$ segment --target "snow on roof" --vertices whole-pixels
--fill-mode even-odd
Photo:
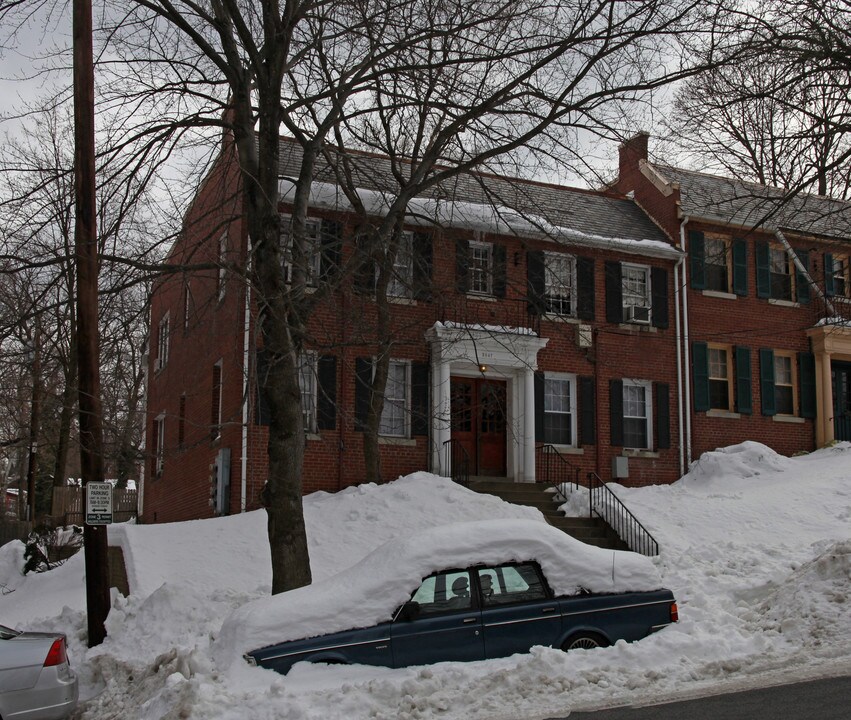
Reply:
[[[574,594],[582,589],[598,592],[619,592],[653,590],[662,586],[658,571],[650,559],[630,552],[606,550],[587,545],[540,521],[516,519],[497,519],[439,526],[391,540],[348,569],[323,581],[299,589],[250,602],[237,609],[224,622],[217,644],[217,662],[226,667],[245,652],[279,642],[369,626],[389,620],[396,609],[410,598],[422,579],[436,571],[473,565],[538,560],[553,591],[558,594]]]

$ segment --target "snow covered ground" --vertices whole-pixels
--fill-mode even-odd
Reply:
[[[568,653],[537,647],[531,654],[477,663],[453,663],[404,669],[299,665],[286,677],[235,662],[226,672],[216,662],[217,639],[224,620],[235,608],[270,593],[270,572],[263,511],[213,520],[150,526],[121,525],[110,528],[110,542],[124,548],[132,594],[114,597],[106,642],[90,651],[85,645],[85,600],[82,555],[48,574],[21,576],[23,546],[13,542],[0,549],[0,624],[62,630],[68,634],[72,663],[81,677],[81,719],[314,719],[545,718],[581,709],[697,695],[718,688],[728,689],[851,672],[851,444],[845,443],[799,458],[784,458],[753,442],[703,455],[685,478],[671,486],[614,489],[658,539],[663,552],[653,562],[679,601],[681,622],[638,643]],[[313,574],[318,581],[351,566],[392,536],[460,520],[540,517],[536,511],[472,493],[444,479],[420,473],[383,486],[365,485],[333,495],[318,493],[305,499]]]

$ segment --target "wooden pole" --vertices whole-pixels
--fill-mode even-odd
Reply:
[[[94,118],[94,80],[91,0],[73,0],[74,117],[75,123],[75,242],[77,281],[77,340],[80,448],[83,483],[103,481],[102,436],[102,411],[100,398],[98,312],[98,253],[96,224]],[[110,608],[106,527],[84,525],[84,540],[89,648],[100,644],[106,636],[105,621]]]

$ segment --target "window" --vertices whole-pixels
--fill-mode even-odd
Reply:
[[[627,448],[640,449],[649,449],[652,436],[651,418],[652,398],[650,382],[623,380],[623,446]]]
[[[841,256],[833,255],[826,258],[826,266],[825,271],[829,278],[828,283],[829,293],[827,294],[839,297],[849,297],[849,260],[847,256]]]
[[[793,301],[793,272],[792,263],[787,253],[783,247],[779,246],[769,246],[770,297],[774,299]]]
[[[164,368],[168,362],[169,346],[169,315],[167,312],[160,321],[158,325],[157,338],[157,354],[155,364],[155,369],[160,370]]]
[[[412,597],[412,601],[419,604],[419,616],[437,615],[441,613],[468,609],[472,607],[472,596],[469,571],[450,571],[426,578]]]
[[[213,440],[218,439],[221,435],[222,397],[222,365],[220,360],[213,366],[212,377],[211,418],[211,426],[210,433]]]
[[[732,410],[733,406],[733,375],[731,371],[730,350],[727,346],[713,345],[708,345],[709,396],[709,409]]]
[[[546,374],[544,381],[544,442],[554,444],[573,445],[575,434],[575,407],[574,378],[570,376],[563,376]]]
[[[477,294],[493,295],[493,248],[490,243],[470,242],[469,269],[469,292]]]
[[[218,251],[218,263],[217,286],[217,299],[220,300],[224,299],[226,284],[226,270],[225,266],[227,254],[227,248],[228,236],[226,232],[219,238]]]
[[[306,433],[314,433],[317,429],[316,419],[317,393],[316,355],[312,353],[304,353],[299,358],[299,385],[301,397],[303,420],[303,428]]]
[[[544,284],[546,312],[564,316],[574,316],[576,312],[576,260],[574,256],[560,253],[546,252],[545,257],[545,279]]]
[[[379,426],[379,434],[385,436],[408,437],[409,379],[409,366],[408,362],[390,361],[384,399],[384,405]]]
[[[790,353],[775,352],[774,361],[775,408],[778,415],[794,415],[796,406],[796,390],[794,381],[795,375],[795,357]]]
[[[387,295],[391,297],[411,298],[413,294],[414,246],[414,236],[412,232],[403,232],[399,241],[399,245],[393,265],[392,272],[387,288]]]
[[[730,284],[729,244],[724,238],[706,237],[704,246],[705,258],[705,289],[724,293],[729,292]]]
[[[320,249],[320,239],[321,221],[313,219],[308,219],[305,225],[305,244],[307,283],[311,285],[315,284],[320,273],[321,254]],[[281,218],[281,243],[283,251],[283,258],[285,282],[291,282],[294,270],[293,248],[290,230],[290,218]]]
[[[164,465],[165,429],[165,416],[161,415],[154,419],[152,436],[153,444],[153,462],[152,473],[154,477],[160,477],[163,471]]]
[[[193,301],[192,297],[191,288],[188,280],[184,285],[184,298],[183,326],[184,330],[188,330],[191,317]]]
[[[648,324],[650,320],[651,297],[650,290],[650,268],[646,266],[635,265],[624,263],[622,267],[622,291],[623,321]]]
[[[540,576],[535,566],[530,564],[510,565],[493,568],[483,568],[478,570],[478,578],[484,607],[518,602],[526,602],[547,599],[547,592]]]

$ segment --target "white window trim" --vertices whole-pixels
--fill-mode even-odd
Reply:
[[[401,365],[405,366],[405,395],[403,405],[403,431],[401,434],[397,433],[386,433],[381,431],[384,414],[388,406],[385,385],[385,401],[382,412],[382,416],[379,420],[379,436],[386,438],[411,438],[411,361],[407,359],[397,359],[391,358],[388,369],[388,378],[389,376],[389,368],[395,365]],[[373,364],[373,374],[374,372],[375,364]]]
[[[319,277],[321,268],[321,218],[309,217],[304,221],[308,237],[313,240],[312,252],[308,264],[308,271],[307,284],[313,286]],[[292,277],[292,261],[284,243],[284,237],[290,237],[289,229],[292,217],[288,215],[282,215],[280,219],[280,237],[282,256],[282,264],[285,283],[290,284]],[[311,235],[310,228],[316,228]]]
[[[387,291],[388,298],[408,300],[413,299],[414,255],[414,231],[402,231],[399,246],[391,271],[391,277],[388,282]],[[407,243],[408,263],[403,267],[397,263],[404,248],[403,243]],[[397,271],[401,267],[405,268],[405,277],[401,279]],[[376,267],[376,281],[379,273],[380,268]]]
[[[544,375],[545,383],[547,379],[558,380],[567,380],[570,384],[570,406],[568,412],[571,416],[570,430],[572,442],[570,444],[558,443],[545,439],[544,442],[561,447],[569,447],[573,448],[577,447],[577,375],[568,373],[546,372]],[[545,387],[544,398],[544,406],[543,413],[545,417],[548,413],[546,407],[546,389]],[[560,411],[550,411],[550,414],[568,414]]]
[[[161,413],[154,418],[154,427],[156,448],[154,462],[154,478],[162,477],[164,466],[165,426],[165,413]]]
[[[652,322],[652,306],[651,267],[647,265],[627,262],[622,262],[622,312],[625,323],[635,322],[628,320],[628,308],[633,307],[644,307],[648,308],[648,318]],[[627,299],[625,271],[629,269],[642,271],[646,279],[646,292],[640,303],[638,302],[628,302],[631,298]],[[649,323],[638,323],[636,324],[649,325]]]
[[[624,396],[622,400],[623,404],[623,416],[624,426],[627,419],[638,419],[638,416],[630,416],[626,414],[626,395],[625,391],[627,387],[643,387],[645,390],[645,418],[647,426],[647,446],[638,448],[626,445],[626,433],[624,428],[624,448],[628,450],[653,450],[654,433],[653,420],[653,386],[652,381],[624,379],[623,382]]]
[[[224,383],[223,372],[223,361],[221,358],[212,366],[218,369],[219,382],[218,391],[217,422],[214,428],[211,428],[211,435],[213,441],[220,439],[222,432],[222,416]],[[215,386],[212,387],[213,391],[215,391]],[[212,378],[215,380],[215,373]]]
[[[577,280],[576,257],[570,254],[547,251],[544,256],[544,290],[545,302],[547,309],[547,314],[559,317],[576,317],[577,311]],[[566,281],[570,291],[569,297],[571,309],[570,313],[566,313],[558,312],[550,308],[549,304],[552,297],[548,281],[550,277],[555,274],[550,269],[550,262],[557,261],[567,260],[569,264],[569,277]],[[558,279],[563,282],[562,278]]]
[[[184,331],[188,330],[190,323],[193,299],[190,283],[187,280],[184,284],[184,294],[183,301],[184,299],[183,318],[183,327]]]
[[[219,265],[217,279],[217,300],[220,301],[225,297],[226,291],[226,272],[225,263],[227,252],[228,234],[226,230],[219,238],[218,247],[218,263]]]
[[[166,367],[169,356],[170,334],[170,312],[166,312],[160,320],[157,326],[157,353],[155,365],[155,370],[159,371]]]
[[[317,369],[318,355],[315,351],[305,351],[298,357],[298,380],[302,405],[303,425],[304,432],[309,435],[315,435],[317,431],[318,367]],[[302,386],[305,375],[301,372],[304,367],[310,369],[307,378],[311,386],[306,389]],[[309,407],[305,405],[305,398],[309,403]]]
[[[492,297],[494,294],[494,247],[493,243],[475,240],[469,242],[469,264],[468,268],[469,280],[469,286],[468,293],[475,296],[486,297]],[[485,270],[486,290],[477,290],[473,289],[472,268],[472,259],[474,249],[487,249],[488,253],[487,262],[487,266]]]

